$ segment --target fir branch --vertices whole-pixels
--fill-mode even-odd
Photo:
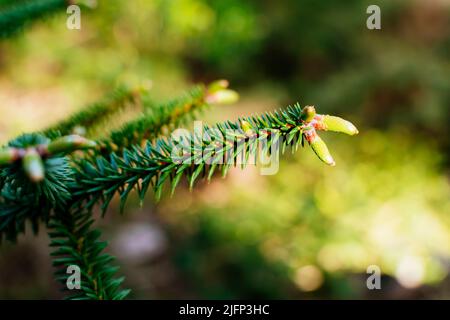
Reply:
[[[14,3],[10,0],[0,0],[0,9],[3,9],[14,4],[16,5],[19,4],[23,3],[22,4],[27,1],[29,0],[18,0],[14,1]]]
[[[118,130],[112,131],[108,139],[104,139],[101,143],[103,154],[115,151],[121,151],[133,145],[140,145],[143,141],[152,140],[166,133],[166,134],[194,117],[206,109],[213,103],[217,103],[221,104],[234,102],[238,95],[234,91],[226,89],[229,85],[227,80],[218,80],[207,86],[199,85],[190,90],[180,97],[165,103],[160,104],[152,108],[146,108],[142,115],[127,123]],[[236,95],[234,100],[226,101],[218,95],[224,92]]]
[[[130,290],[120,289],[124,278],[115,278],[118,268],[111,265],[114,260],[112,256],[103,252],[108,244],[99,240],[101,233],[98,229],[92,228],[93,220],[90,212],[82,208],[73,208],[70,210],[60,211],[55,214],[49,225],[52,230],[48,232],[51,239],[50,246],[56,249],[50,254],[53,258],[53,264],[57,269],[55,276],[68,294],[67,299],[76,300],[122,300],[129,294]],[[69,290],[67,284],[70,276],[67,272],[69,266],[75,266],[79,267],[81,272],[80,289],[75,289]]]
[[[109,146],[113,151],[122,150],[127,147],[136,144],[140,144],[142,140],[147,140],[155,138],[161,133],[164,126],[175,126],[180,124],[182,117],[192,112],[194,112],[206,106],[204,101],[205,89],[199,86],[193,89],[180,98],[157,106],[148,110],[139,117],[127,123],[120,129],[112,132],[109,139],[105,139],[104,144],[107,148]]]
[[[66,155],[76,150],[96,147],[97,143],[76,135],[59,136],[63,133],[72,131],[78,126],[92,127],[107,113],[113,113],[116,107],[136,98],[135,91],[122,92],[108,102],[96,105],[45,131],[46,136],[39,134],[24,135],[10,142],[7,147],[0,150],[0,241],[5,234],[7,239],[13,239],[25,229],[25,222],[30,220],[35,230],[40,221],[51,222],[51,246],[56,247],[54,264],[58,269],[56,274],[59,281],[65,285],[70,276],[66,272],[68,265],[79,266],[83,274],[80,291],[69,297],[76,299],[124,299],[129,291],[120,289],[123,278],[115,278],[117,268],[110,266],[113,258],[102,252],[107,243],[99,241],[100,231],[92,229],[92,209],[99,203],[104,214],[114,195],[120,195],[120,210],[123,210],[130,192],[136,190],[142,202],[151,185],[157,200],[161,196],[164,184],[169,183],[173,192],[183,177],[187,179],[191,188],[201,176],[210,179],[219,170],[224,177],[232,166],[256,164],[261,156],[271,156],[279,152],[283,153],[288,146],[295,150],[306,141],[321,160],[330,165],[334,165],[334,161],[326,145],[317,134],[317,130],[329,130],[353,135],[359,132],[353,124],[338,117],[316,114],[315,107],[309,106],[302,109],[298,104],[287,109],[217,124],[212,127],[205,126],[201,132],[191,132],[175,137],[160,137],[166,127],[170,129],[209,104],[231,102],[238,98],[234,91],[226,89],[228,82],[218,81],[206,87],[198,87],[182,98],[144,112],[142,116],[127,124],[121,129],[112,133],[109,139],[100,141],[103,148],[94,150],[92,157],[71,157],[71,163]],[[122,153],[109,153],[114,144]]]
[[[80,111],[74,114],[67,119],[58,123],[43,131],[42,134],[48,137],[53,137],[75,133],[86,134],[89,129],[97,125],[103,119],[109,115],[114,114],[126,108],[128,104],[141,108],[141,102],[142,94],[146,92],[144,89],[140,88],[134,89],[130,89],[123,87],[119,87],[111,94],[106,97],[102,100],[86,107]]]
[[[63,12],[72,1],[67,0],[29,0],[25,1],[9,1],[9,5],[2,1],[2,6],[0,6],[0,38],[12,36],[21,30],[28,24],[35,20],[37,20],[56,12]]]
[[[78,265],[83,273],[83,280],[81,284],[81,291],[69,296],[69,299],[124,299],[129,291],[119,289],[123,278],[114,279],[114,275],[117,269],[107,265],[113,259],[107,255],[101,253],[106,244],[97,240],[100,235],[99,231],[90,229],[92,223],[90,206],[84,207],[83,203],[74,200],[69,207],[69,213],[60,213],[54,216],[50,226],[57,231],[49,232],[52,239],[51,245],[58,248],[53,254],[56,258],[53,263],[59,268],[56,274],[58,280],[65,286],[69,276],[66,271],[70,265]],[[114,144],[123,147],[131,142],[137,142],[154,137],[160,134],[163,126],[178,124],[188,115],[207,106],[206,99],[210,97],[214,90],[199,86],[188,93],[183,97],[149,110],[140,117],[124,126],[121,130],[111,133],[111,140],[101,142],[105,147]]]
[[[205,127],[210,134],[200,138],[193,133],[188,137],[177,141],[160,138],[154,143],[148,142],[145,147],[136,146],[130,149],[125,149],[121,156],[113,153],[109,158],[99,157],[94,160],[84,159],[78,162],[75,177],[75,182],[72,187],[74,199],[78,205],[91,208],[98,202],[102,203],[101,209],[104,213],[115,193],[120,196],[122,210],[129,194],[133,189],[137,191],[142,202],[149,187],[153,187],[157,199],[160,197],[164,183],[170,180],[172,192],[180,181],[181,177],[185,176],[192,187],[197,179],[202,176],[206,176],[209,180],[218,169],[225,175],[231,166],[238,164],[240,157],[245,157],[242,167],[248,162],[251,156],[255,156],[262,139],[266,139],[262,152],[270,155],[273,143],[279,143],[283,152],[287,145],[297,148],[299,144],[303,142],[305,123],[302,119],[302,110],[298,104],[285,110],[247,118],[234,122],[229,121],[224,123],[218,124],[212,128]],[[188,149],[187,153],[174,158],[174,148]],[[230,136],[228,130],[236,132]]]
[[[69,166],[67,158],[56,156],[44,160],[42,164],[42,168],[47,174],[38,182],[31,181],[29,174],[25,169],[28,166],[18,158],[12,163],[4,168],[0,172],[0,241],[4,234],[8,240],[15,240],[18,234],[25,231],[25,224],[27,220],[31,221],[34,233],[38,231],[39,221],[47,222],[49,218],[50,212],[53,208],[61,207],[65,205],[71,196],[67,187],[72,178],[72,171]],[[10,142],[9,147],[24,151],[22,153],[25,158],[25,149],[40,145],[47,143],[47,139],[39,135],[24,135]],[[29,170],[39,170],[32,162]]]
[[[18,234],[24,232],[26,221],[31,221],[34,233],[38,231],[39,221],[47,223],[52,211],[65,208],[71,198],[71,192],[68,187],[72,181],[73,171],[69,164],[69,160],[65,155],[76,150],[95,147],[95,143],[79,136],[67,136],[51,141],[47,138],[38,134],[25,134],[11,141],[8,146],[0,150],[1,157],[0,166],[0,241],[4,236],[9,240],[15,240]]]

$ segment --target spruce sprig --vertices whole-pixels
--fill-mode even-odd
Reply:
[[[135,109],[143,109],[142,102],[142,95],[147,93],[146,89],[141,87],[135,88],[129,88],[122,86],[120,86],[102,100],[92,104],[75,113],[68,118],[42,131],[42,134],[51,138],[63,135],[67,135],[75,133],[80,133],[84,135],[88,134],[90,129],[98,125],[98,123],[107,117],[118,113],[126,108],[130,105]],[[149,108],[147,105],[145,108]]]
[[[107,139],[103,139],[100,143],[103,152],[121,151],[134,145],[139,145],[148,140],[152,140],[171,131],[202,113],[205,110],[212,104],[227,104],[235,102],[238,97],[234,91],[227,89],[229,85],[228,81],[224,80],[218,80],[207,86],[199,85],[191,89],[178,98],[150,107],[145,108],[141,115],[129,122],[123,125],[120,129],[112,131]],[[224,98],[224,93],[229,96]]]
[[[307,108],[303,109],[297,104],[287,109],[241,119],[235,122],[227,121],[211,127],[205,126],[204,131],[209,133],[199,137],[197,133],[192,133],[178,140],[165,138],[159,138],[153,143],[149,142],[143,147],[137,145],[129,149],[125,149],[121,154],[113,153],[108,157],[100,156],[95,159],[81,159],[76,167],[75,181],[72,186],[77,204],[90,208],[100,202],[103,214],[113,197],[118,194],[120,198],[120,208],[123,212],[125,203],[131,191],[136,190],[142,202],[148,190],[152,185],[156,199],[160,198],[164,183],[169,180],[173,192],[183,176],[187,178],[191,189],[198,177],[207,177],[209,180],[218,169],[225,177],[230,167],[240,164],[244,167],[251,157],[256,157],[259,147],[261,154],[271,155],[273,143],[277,143],[283,152],[288,145],[295,150],[307,140],[320,159],[329,164],[334,165],[334,160],[330,161],[331,155],[321,139],[318,146],[318,136],[315,132],[315,115],[310,119],[306,116]],[[178,149],[188,149],[179,155]],[[313,131],[316,139],[310,139]],[[334,130],[331,126],[327,130]],[[261,144],[262,139],[267,142]]]
[[[67,294],[66,299],[75,300],[122,300],[129,294],[130,290],[126,289],[121,289],[121,285],[124,280],[123,276],[117,279],[116,274],[119,268],[112,265],[115,259],[104,251],[108,244],[99,240],[101,234],[100,230],[92,227],[94,220],[90,212],[82,208],[72,208],[69,210],[63,210],[56,213],[49,224],[49,235],[51,239],[50,246],[55,250],[50,254],[53,258],[53,266],[57,268],[55,275],[56,280],[59,281]],[[81,274],[79,289],[75,288],[69,290],[67,285],[70,276],[67,272],[69,266],[75,266],[80,268]]]
[[[4,234],[8,240],[15,240],[18,234],[24,232],[26,221],[30,220],[34,232],[38,231],[39,222],[48,222],[52,209],[63,208],[71,197],[68,186],[72,181],[73,171],[69,165],[68,158],[61,152],[54,154],[47,153],[50,140],[39,134],[25,134],[11,141],[6,149],[14,151],[9,163],[5,161],[0,167],[4,167],[0,170],[0,241]]]
[[[12,36],[21,30],[33,21],[41,19],[44,17],[56,12],[64,12],[64,10],[72,2],[68,0],[35,0],[19,1],[13,0],[15,1],[2,1],[0,4],[0,38]]]
[[[123,211],[130,193],[135,190],[142,202],[151,186],[158,201],[166,185],[170,185],[172,194],[183,177],[188,181],[190,188],[202,177],[210,179],[218,172],[225,176],[231,167],[259,163],[261,157],[271,157],[275,152],[283,153],[288,146],[294,151],[306,141],[321,160],[330,165],[334,165],[334,161],[326,145],[316,132],[323,130],[329,130],[353,135],[359,132],[353,124],[338,117],[316,114],[315,107],[309,106],[302,109],[299,104],[276,111],[202,127],[201,131],[185,132],[180,135],[168,136],[168,132],[211,104],[233,102],[238,98],[234,91],[227,89],[228,83],[222,80],[206,86],[198,86],[179,99],[160,105],[145,106],[142,114],[97,143],[77,135],[61,135],[81,126],[88,127],[94,126],[105,113],[113,113],[125,103],[141,101],[141,92],[127,90],[118,92],[112,99],[85,109],[41,134],[30,134],[19,137],[0,150],[0,238],[15,239],[17,234],[24,231],[26,222],[30,220],[36,232],[40,222],[49,223],[51,241],[57,278],[64,286],[70,276],[65,272],[70,265],[77,265],[82,271],[81,290],[70,292],[69,299],[124,299],[129,291],[121,289],[123,278],[116,278],[117,268],[112,266],[113,258],[103,252],[107,244],[99,240],[101,232],[93,227],[93,209],[98,204],[104,214],[114,196],[118,195],[120,199],[120,210]],[[80,156],[73,156],[75,150]]]
[[[82,281],[80,284],[81,290],[68,291],[68,299],[123,299],[128,295],[129,290],[120,289],[123,278],[116,278],[115,275],[118,268],[111,266],[113,258],[102,252],[107,243],[99,241],[100,231],[92,228],[93,221],[91,213],[92,205],[85,206],[74,196],[67,209],[54,215],[50,223],[52,230],[49,234],[51,238],[51,246],[57,248],[52,254],[55,258],[53,263],[57,270],[55,274],[58,281],[66,288],[69,277],[66,271],[69,266],[74,265],[80,267],[83,273]],[[207,106],[206,100],[216,92],[220,92],[220,88],[198,86],[182,97],[144,112],[143,115],[125,125],[121,130],[115,131],[111,134],[111,141],[105,140],[100,142],[102,146],[101,152],[105,151],[104,146],[111,146],[114,140],[118,146],[122,147],[131,142],[137,143],[143,139],[148,139],[160,135],[163,126],[180,123],[187,118],[186,116]]]

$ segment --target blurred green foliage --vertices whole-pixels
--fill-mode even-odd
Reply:
[[[155,99],[172,97],[192,82],[228,78],[245,99],[234,109],[216,109],[207,116],[208,120],[231,118],[296,102],[314,105],[320,113],[332,113],[349,119],[357,125],[362,134],[352,140],[324,135],[337,164],[334,168],[325,167],[309,152],[301,152],[281,162],[279,174],[269,177],[259,176],[256,170],[235,171],[229,180],[212,182],[191,194],[183,191],[162,203],[159,210],[173,241],[174,261],[195,293],[200,296],[220,298],[363,297],[365,293],[365,271],[369,264],[379,265],[383,273],[397,279],[405,287],[415,287],[425,284],[438,286],[448,280],[450,253],[449,151],[450,61],[450,5],[445,1],[378,0],[382,13],[382,30],[368,30],[366,8],[372,1],[258,0],[164,0],[100,1],[95,9],[82,11],[82,32],[66,30],[64,13],[36,25],[18,38],[0,42],[0,139],[4,141],[20,132],[43,127],[119,84],[133,84],[150,79],[153,85],[151,93]],[[355,286],[351,275],[363,274]]]

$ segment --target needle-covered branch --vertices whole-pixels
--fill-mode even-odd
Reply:
[[[40,221],[48,222],[52,210],[64,208],[68,205],[72,196],[68,186],[73,180],[73,170],[66,155],[77,150],[82,150],[95,147],[96,143],[83,137],[73,135],[58,138],[53,141],[39,134],[26,134],[12,141],[8,145],[0,150],[0,241],[4,234],[8,240],[15,240],[19,233],[24,232],[26,221],[31,221],[33,229],[36,233]]]
[[[164,182],[169,181],[173,192],[183,176],[187,178],[191,187],[200,176],[211,178],[216,171],[221,171],[225,176],[230,167],[238,165],[244,166],[250,163],[257,164],[258,158],[275,156],[280,150],[282,154],[286,147],[290,146],[295,149],[306,140],[321,160],[330,165],[335,164],[326,146],[316,133],[318,126],[320,116],[316,116],[314,108],[301,109],[299,104],[282,111],[241,119],[235,122],[228,121],[212,127],[204,127],[201,131],[170,138],[162,138],[153,143],[148,142],[144,147],[136,146],[130,149],[125,149],[121,155],[113,154],[109,157],[99,157],[94,160],[81,159],[78,164],[73,187],[75,197],[78,204],[91,209],[98,202],[102,203],[102,210],[105,211],[114,195],[119,194],[122,210],[130,192],[136,189],[142,201],[151,185],[158,200],[161,195]],[[351,134],[357,133],[356,128],[347,121],[336,117],[339,125],[351,125],[346,133]],[[342,131],[340,127],[328,122],[327,130]],[[311,118],[307,115],[314,112]]]
[[[68,0],[44,0],[18,1],[16,0],[12,1],[0,1],[0,37],[7,37],[13,35],[31,22],[42,18],[50,14],[57,12],[64,12],[67,7],[72,3]]]
[[[119,87],[112,93],[106,97],[101,101],[92,104],[75,113],[67,119],[60,122],[48,128],[41,133],[48,137],[53,137],[61,135],[67,135],[76,133],[85,135],[93,127],[110,115],[118,113],[122,110],[130,106],[136,109],[143,109],[142,102],[142,95],[146,93],[146,89],[141,87],[129,89],[124,87]]]
[[[279,156],[288,146],[294,151],[306,141],[319,158],[328,165],[336,164],[326,145],[317,132],[327,130],[353,135],[359,133],[354,125],[338,117],[316,114],[315,107],[309,106],[302,109],[298,104],[282,110],[220,123],[213,126],[196,126],[193,132],[174,129],[206,108],[210,104],[235,102],[238,97],[237,93],[228,89],[228,81],[220,80],[209,85],[196,87],[181,98],[159,105],[143,103],[141,90],[119,90],[111,98],[87,108],[40,134],[26,134],[12,141],[0,150],[0,240],[4,238],[15,240],[18,234],[24,231],[26,222],[30,221],[35,232],[41,221],[50,225],[51,246],[57,248],[54,252],[57,278],[64,286],[69,279],[66,268],[76,265],[82,271],[81,288],[69,297],[76,299],[123,299],[129,292],[121,289],[122,278],[115,279],[117,268],[110,266],[113,258],[103,252],[107,244],[99,240],[100,232],[92,227],[92,210],[98,203],[104,214],[114,196],[120,196],[120,210],[124,209],[129,194],[135,190],[142,202],[149,188],[153,189],[157,200],[163,195],[165,185],[170,185],[172,194],[182,179],[186,179],[191,189],[200,178],[210,179],[218,172],[225,176],[231,167],[255,164],[261,167],[278,163]],[[101,122],[104,116],[113,114],[128,104],[144,107],[141,115],[96,142],[72,132],[89,129]]]
[[[101,141],[100,145],[102,149],[102,153],[116,151],[121,151],[125,148],[135,145],[140,145],[143,141],[152,140],[172,130],[198,115],[212,104],[227,104],[234,103],[238,98],[237,92],[227,89],[229,84],[227,80],[218,80],[207,86],[199,85],[185,93],[184,95],[168,102],[160,104],[151,108],[146,108],[142,115],[122,126],[119,130],[115,130],[110,134],[109,138]]]
[[[65,13],[67,8],[71,5],[76,4],[85,7],[92,7],[92,3],[90,1],[82,0],[0,0],[0,38],[10,37],[16,34],[33,22],[40,20],[50,15],[57,13]]]
[[[90,213],[82,208],[73,208],[57,212],[50,222],[49,226],[51,230],[49,233],[51,240],[50,246],[55,249],[51,254],[53,258],[53,264],[57,269],[55,276],[68,294],[67,299],[76,300],[120,300],[125,298],[131,290],[120,289],[124,278],[115,278],[118,268],[111,265],[114,261],[113,257],[103,251],[108,243],[100,241],[101,232],[97,229],[91,228],[94,221]],[[70,266],[79,268],[81,275],[80,282],[76,284],[76,278],[72,282],[70,278],[71,274],[66,272]],[[73,287],[68,290],[68,283]]]

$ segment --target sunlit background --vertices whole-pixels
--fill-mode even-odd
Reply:
[[[361,132],[357,137],[323,134],[337,163],[336,167],[325,167],[308,148],[284,156],[276,176],[263,176],[254,168],[232,170],[228,178],[200,184],[191,194],[185,186],[156,205],[150,196],[142,209],[135,200],[129,202],[125,215],[120,216],[116,205],[99,224],[105,230],[103,238],[111,243],[110,251],[117,257],[128,286],[134,289],[131,298],[363,298],[450,298],[450,187],[449,183],[450,117],[450,1],[278,0],[161,0],[99,1],[95,8],[82,10],[82,31],[67,30],[65,12],[31,26],[20,36],[0,41],[0,144],[21,133],[43,128],[104,95],[120,84],[152,83],[152,98],[162,101],[175,97],[194,83],[226,78],[243,97],[237,105],[210,109],[202,118],[210,123],[274,109],[298,102],[304,105],[315,105],[319,112],[339,115],[354,122]],[[36,239],[30,232],[15,245],[3,243],[0,248],[0,298],[61,298],[58,286],[53,280],[47,235],[42,231]],[[368,30],[366,9],[371,3],[381,6],[382,30]],[[367,290],[367,267],[378,265],[383,273],[380,290]]]

